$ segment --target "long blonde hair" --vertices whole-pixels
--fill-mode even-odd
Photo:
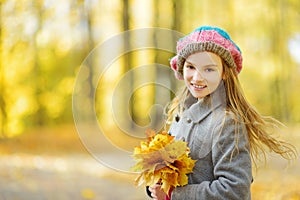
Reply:
[[[259,113],[247,100],[244,94],[237,75],[235,73],[234,69],[227,66],[227,64],[223,61],[224,84],[226,93],[226,109],[234,114],[240,118],[245,125],[247,132],[250,145],[251,156],[253,161],[260,159],[261,152],[265,160],[266,158],[266,148],[278,154],[287,160],[291,160],[297,158],[297,154],[296,150],[294,146],[282,140],[276,139],[272,134],[275,132],[280,130],[279,127],[283,125],[274,118],[268,116],[264,116]],[[176,113],[182,113],[184,109],[184,105],[187,98],[191,95],[187,88],[185,86],[178,94],[170,103],[167,107],[167,124],[172,121]]]

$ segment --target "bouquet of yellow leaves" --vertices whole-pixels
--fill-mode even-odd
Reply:
[[[191,173],[196,161],[191,159],[189,156],[190,151],[188,147],[186,142],[182,141],[178,141],[173,138],[175,137],[170,135],[164,131],[160,133],[156,134],[153,130],[150,129],[145,132],[149,140],[145,141],[142,141],[140,145],[134,148],[134,152],[133,157],[137,162],[132,168],[133,171],[140,172],[139,176],[135,180],[136,184],[140,186],[143,182],[146,186],[152,186],[157,183],[160,183],[163,190],[166,194],[169,194],[169,190],[178,186],[183,186],[188,183],[188,179],[187,174]]]

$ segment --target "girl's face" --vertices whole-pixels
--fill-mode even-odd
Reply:
[[[223,69],[222,62],[221,58],[217,55],[213,53],[209,52],[198,52],[189,56],[186,60],[183,67],[183,76],[186,86],[192,95],[196,98],[200,99],[210,94],[216,90],[219,84],[222,79]]]

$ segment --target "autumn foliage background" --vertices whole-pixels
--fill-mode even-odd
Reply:
[[[158,27],[177,31],[185,34],[201,25],[217,25],[227,30],[243,51],[244,67],[240,76],[246,95],[262,114],[273,116],[286,124],[282,137],[300,149],[300,96],[299,92],[300,82],[300,0],[230,0],[225,3],[221,0],[164,0],[112,0],[108,1],[92,0],[38,0],[0,0],[0,199],[117,199],[121,196],[125,196],[129,199],[145,199],[144,190],[133,187],[133,174],[122,173],[106,167],[91,156],[83,144],[76,130],[72,110],[72,95],[74,86],[80,67],[93,48],[119,33],[136,28]],[[128,53],[121,58],[105,75],[105,79],[100,81],[96,94],[96,108],[97,117],[110,142],[116,146],[130,152],[141,140],[133,140],[122,132],[111,117],[109,106],[111,102],[110,96],[116,84],[125,73],[145,62],[159,63],[167,66],[172,53],[148,49]],[[300,199],[300,159],[287,163],[272,153],[267,159],[267,165],[262,162],[258,166],[258,170],[254,172],[253,199]],[[150,120],[148,115],[151,107],[157,100],[167,101],[173,94],[161,95],[154,86],[144,86],[133,92],[129,106],[121,108],[120,113],[130,110],[131,118],[129,124],[133,122],[141,126],[147,125]],[[132,77],[130,85],[136,85],[141,75]],[[149,70],[149,75],[159,78],[159,71]],[[85,71],[87,79],[91,76],[92,71]],[[178,83],[170,82],[174,88],[178,88]],[[110,155],[110,149],[106,148],[105,154]],[[92,88],[85,88],[89,93]]]

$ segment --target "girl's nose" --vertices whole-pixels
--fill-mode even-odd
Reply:
[[[203,76],[202,76],[201,72],[200,72],[196,70],[195,69],[193,76],[193,80],[197,81],[202,80],[203,80]]]

